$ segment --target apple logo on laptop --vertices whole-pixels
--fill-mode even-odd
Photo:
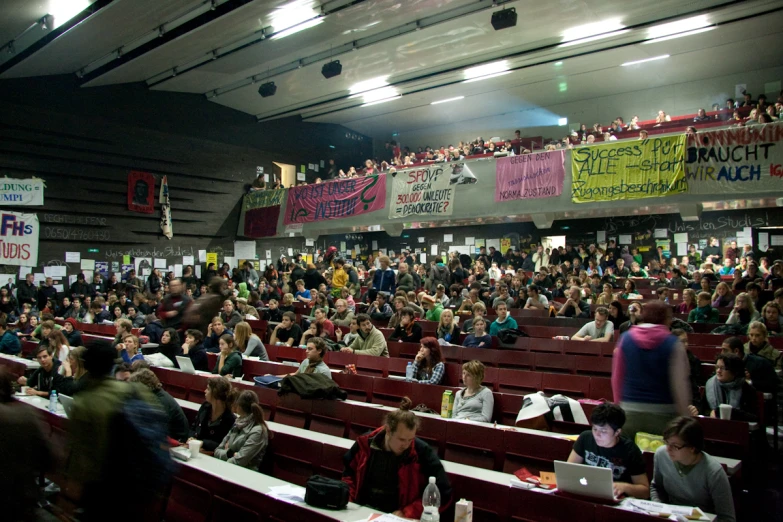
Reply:
[[[587,486],[588,484],[588,482],[586,478],[585,477],[581,477],[579,481],[582,486]]]

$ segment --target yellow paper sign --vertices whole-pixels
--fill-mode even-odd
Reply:
[[[540,478],[541,484],[548,485],[556,485],[556,477],[555,473],[542,471],[540,474]]]
[[[501,238],[500,243],[501,253],[505,254],[511,247],[511,239],[509,238]]]
[[[208,252],[206,256],[206,262],[208,267],[210,264],[214,264],[216,269],[217,267],[218,258],[217,253],[212,252]]]
[[[685,134],[672,136],[634,141],[611,142],[587,147],[579,147],[572,150],[572,201],[576,203],[637,199],[666,196],[688,192],[688,184],[685,178]]]

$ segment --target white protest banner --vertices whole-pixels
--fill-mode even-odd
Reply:
[[[0,181],[0,204],[5,205],[44,205],[44,180],[40,179],[22,179],[2,178]]]
[[[413,215],[436,216],[447,216],[452,215],[454,202],[455,188],[457,184],[474,183],[478,180],[462,162],[450,164],[434,164],[397,172],[394,178],[389,217],[390,219],[407,217]]]
[[[0,224],[0,264],[23,266],[34,266],[38,265],[39,222],[36,214],[25,214],[13,212],[3,212]]]
[[[770,123],[768,124],[701,132],[693,136],[688,136],[686,154],[686,178],[689,187],[688,192],[692,194],[726,193],[727,197],[732,194],[753,193],[773,194],[783,191],[783,123]]]

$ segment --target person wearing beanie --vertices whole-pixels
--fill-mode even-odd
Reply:
[[[68,342],[71,347],[83,346],[83,341],[80,332],[78,328],[78,323],[75,318],[70,317],[65,319],[62,330]]]

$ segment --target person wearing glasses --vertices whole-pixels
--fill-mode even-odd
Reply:
[[[650,488],[650,499],[655,502],[679,505],[699,507],[703,512],[717,515],[713,522],[736,522],[732,493],[727,475],[718,461],[703,451],[704,443],[704,435],[702,427],[695,419],[687,417],[678,417],[669,423],[663,434],[665,445],[660,447],[655,453],[653,478]]]
[[[731,420],[738,420],[752,422],[758,420],[758,402],[756,390],[746,380],[744,361],[740,356],[728,353],[723,353],[717,356],[715,367],[716,374],[708,379],[705,386],[705,396],[698,412],[693,406],[689,407],[690,413],[694,416],[699,413],[715,418],[719,416],[719,406],[723,404],[732,405]]]
[[[614,496],[626,496],[647,499],[651,493],[645,465],[641,452],[634,442],[621,434],[626,418],[625,412],[620,406],[610,403],[603,403],[594,409],[590,417],[591,430],[582,432],[576,441],[568,458],[568,462],[612,469],[613,475]]]

